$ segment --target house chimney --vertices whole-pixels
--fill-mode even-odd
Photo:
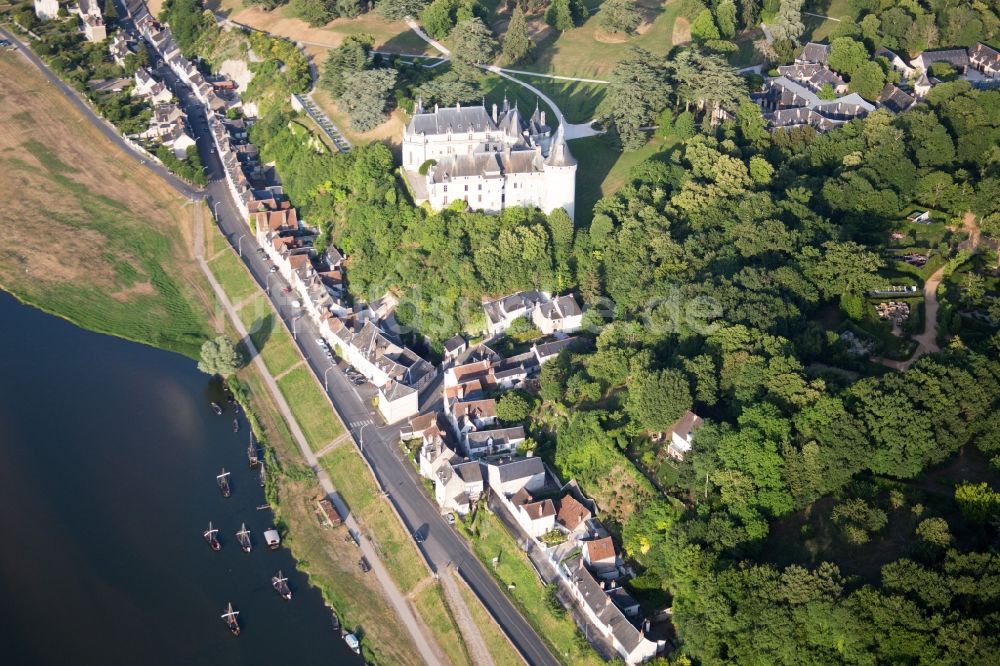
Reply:
[[[435,115],[438,111],[438,104],[436,101],[434,107]]]
[[[546,121],[545,123],[546,116],[545,111],[541,111],[540,113],[540,117],[541,125],[545,127]]]
[[[498,123],[498,112],[497,105],[494,103],[492,106],[492,118],[494,123]]]

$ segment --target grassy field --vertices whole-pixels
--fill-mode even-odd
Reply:
[[[802,16],[803,21],[806,31],[801,41],[829,41],[834,32],[840,27],[842,22],[854,22],[859,12],[851,6],[849,0],[812,0],[803,7],[804,11],[828,17],[823,19],[819,16],[807,15]]]
[[[472,591],[464,581],[458,580],[457,585],[475,623],[479,628],[492,660],[496,665],[519,664],[523,662],[522,658],[503,633],[493,618],[489,614]]]
[[[314,452],[324,448],[342,432],[333,412],[333,408],[325,397],[308,367],[302,366],[289,372],[278,380],[278,386],[287,401],[307,440]]]
[[[637,46],[658,55],[665,55],[674,46],[688,40],[687,30],[674,30],[678,19],[691,19],[705,6],[697,0],[638,0],[636,6],[644,18],[636,36],[626,39],[621,36],[605,34],[600,28],[598,12],[594,11],[598,5],[591,6],[592,16],[580,27],[561,33],[555,31],[545,25],[541,14],[530,17],[529,27],[537,44],[535,62],[518,65],[518,69],[585,78],[605,78],[615,64],[628,53],[628,46]],[[506,24],[509,14],[494,15],[492,22],[495,26]]]
[[[202,341],[210,334],[208,309],[195,304],[208,303],[207,288],[197,270],[190,249],[192,215],[183,198],[175,194],[165,183],[143,170],[98,131],[33,68],[13,52],[0,52],[0,171],[3,175],[3,190],[17,210],[0,235],[0,286],[22,300],[85,328],[168,349],[195,357]]]
[[[265,296],[260,295],[242,307],[239,311],[240,318],[250,333],[251,338],[269,371],[274,375],[279,375],[299,363],[302,359],[291,337],[283,325],[277,324],[275,316]]]
[[[253,294],[258,293],[258,287],[248,273],[240,258],[232,251],[226,251],[220,253],[208,262],[211,270],[229,297],[232,303],[237,304]]]
[[[315,500],[324,494],[312,473],[308,471],[298,449],[256,371],[251,367],[241,372],[241,378],[248,384],[256,413],[262,417],[269,442],[282,464],[283,472],[277,475],[279,501],[276,511],[279,528],[284,532],[284,542],[292,551],[298,561],[298,567],[309,575],[310,583],[320,589],[328,605],[332,606],[346,627],[361,629],[366,659],[373,663],[415,665],[423,663],[408,634],[398,630],[395,615],[374,578],[361,574],[357,566],[357,549],[350,541],[345,527],[324,528],[315,516]]]
[[[606,88],[606,84],[599,84],[556,80],[542,77],[517,74],[516,78],[532,85],[540,90],[557,104],[569,123],[587,122],[594,118],[598,106],[604,98]],[[531,97],[535,97],[528,91],[523,92]],[[531,102],[532,110],[535,104]],[[507,86],[512,87],[508,82]]]
[[[307,45],[323,46],[328,48],[338,46],[348,35],[367,34],[374,37],[376,50],[405,54],[422,55],[436,53],[427,44],[411,31],[403,21],[387,21],[372,13],[364,14],[352,19],[338,19],[320,27],[311,27],[306,22],[289,16],[287,6],[281,6],[269,12],[256,7],[244,7],[242,0],[209,0],[206,5],[229,16],[232,21],[291,38]]]
[[[381,496],[369,470],[353,446],[348,443],[335,449],[321,459],[321,463],[351,511],[376,543],[379,553],[397,584],[405,591],[412,590],[418,583],[429,575],[419,552],[388,504]]]
[[[576,222],[578,226],[589,224],[594,204],[602,197],[613,193],[626,183],[633,168],[645,160],[677,143],[676,137],[654,137],[644,146],[638,150],[619,153],[610,146],[607,139],[601,136],[573,140],[569,142],[570,150],[579,163],[576,187]]]
[[[450,661],[454,664],[472,664],[471,660],[461,633],[456,630],[456,623],[445,600],[441,587],[438,582],[431,581],[413,596],[413,605],[435,635],[439,637],[438,643]]]
[[[473,550],[485,567],[490,570],[538,633],[550,646],[555,656],[564,663],[575,665],[604,663],[590,646],[578,639],[578,630],[568,611],[556,614],[548,607],[546,590],[526,557],[495,516],[482,511],[476,519],[477,536],[471,539]],[[492,562],[496,556],[498,563],[494,569]]]

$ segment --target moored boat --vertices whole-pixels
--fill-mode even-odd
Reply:
[[[355,654],[360,654],[360,644],[358,639],[353,633],[349,633],[344,636],[344,640],[346,644],[350,647]]]
[[[256,444],[251,440],[248,445],[247,452],[248,461],[251,468],[257,466],[259,462],[258,454],[258,450]]]
[[[223,412],[222,407],[217,403],[213,401],[212,403],[211,401],[211,407],[216,414],[216,415],[221,416]]]
[[[217,552],[221,550],[221,545],[217,537],[218,530],[214,528],[210,520],[207,530],[203,534],[204,538],[212,550]]]
[[[252,545],[249,532],[244,523],[241,526],[241,530],[236,533],[239,542],[244,552],[250,553],[252,549]]]
[[[239,422],[238,418],[234,418],[233,421],[233,429],[234,433],[238,433],[239,431]]]
[[[265,479],[265,466],[262,460],[260,463],[259,478],[261,488],[265,487],[266,482]]]
[[[231,496],[231,490],[229,482],[229,477],[230,473],[223,468],[221,473],[217,477],[217,482],[223,497],[227,498]]]
[[[231,632],[235,636],[240,636],[240,627],[237,618],[239,611],[235,611],[232,606],[231,602],[230,602],[221,617],[225,621]]]
[[[278,548],[280,545],[280,536],[276,529],[272,527],[264,531],[265,541],[269,548],[273,550]]]
[[[272,576],[272,586],[284,600],[291,600],[292,594],[287,582],[287,578],[283,576],[282,572],[279,570],[276,576]]]

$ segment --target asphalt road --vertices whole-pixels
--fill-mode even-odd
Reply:
[[[110,139],[189,199],[205,199],[215,215],[219,226],[232,246],[238,250],[255,280],[269,295],[276,310],[288,326],[296,332],[297,342],[309,366],[323,384],[328,382],[328,393],[343,422],[349,427],[382,487],[386,491],[411,533],[421,535],[418,544],[435,570],[450,566],[459,572],[530,665],[555,666],[559,663],[487,571],[471,552],[466,542],[450,527],[425,493],[420,479],[398,445],[399,426],[380,426],[370,402],[361,395],[371,395],[371,387],[356,388],[339,368],[332,366],[315,340],[319,335],[311,320],[291,305],[293,298],[282,293],[287,284],[256,251],[258,244],[231,197],[222,165],[214,151],[204,109],[192,92],[165,67],[158,69],[189,116],[190,123],[209,182],[204,192],[181,180],[157,163],[138,156],[116,130],[88,106],[38,58],[15,37],[0,28],[0,35],[18,44],[20,51]],[[438,398],[439,379],[426,390],[422,402],[432,405]]]

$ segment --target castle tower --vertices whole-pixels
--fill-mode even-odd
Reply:
[[[575,177],[577,166],[577,162],[570,152],[564,136],[564,127],[560,123],[553,137],[550,146],[548,156],[545,160],[543,167],[545,175],[546,192],[545,201],[545,212],[548,213],[557,208],[564,208],[572,220],[575,213]]]

